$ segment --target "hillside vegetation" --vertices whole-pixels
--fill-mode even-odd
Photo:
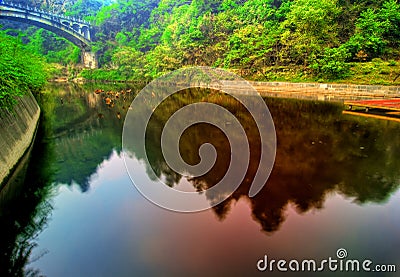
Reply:
[[[0,112],[0,117],[4,109],[10,110],[16,101],[16,96],[23,96],[27,91],[35,92],[39,91],[43,86],[45,84],[47,75],[45,69],[45,64],[42,58],[36,55],[31,53],[24,47],[19,38],[12,37],[3,32],[0,32]]]
[[[150,80],[164,73],[184,66],[201,65],[223,67],[234,71],[249,79],[301,81],[326,81],[393,84],[399,83],[400,4],[395,0],[191,0],[122,0],[110,1],[88,0],[75,0],[55,1],[48,0],[43,3],[32,1],[23,1],[69,15],[82,17],[93,22],[96,27],[96,41],[93,48],[99,55],[100,69],[83,71],[81,75],[87,79],[130,80]],[[29,36],[28,45],[37,52],[45,55],[48,61],[72,64],[79,61],[79,51],[72,45],[46,32],[28,28]]]

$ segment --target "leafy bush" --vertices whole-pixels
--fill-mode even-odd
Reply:
[[[343,78],[349,75],[350,70],[350,66],[346,61],[350,55],[345,47],[342,46],[337,48],[326,48],[323,56],[315,61],[311,66],[315,73],[320,76],[329,79],[336,79]]]
[[[25,50],[18,38],[14,38],[7,35],[3,32],[0,32],[0,108],[5,109],[11,109],[16,102],[16,97],[24,95],[27,91],[36,92],[42,88],[46,81],[46,74],[44,68],[45,63],[44,63],[43,59],[36,56]]]

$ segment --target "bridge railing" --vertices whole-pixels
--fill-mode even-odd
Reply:
[[[24,10],[28,12],[37,13],[43,14],[48,16],[51,17],[46,19],[51,19],[53,20],[57,19],[61,21],[62,19],[78,23],[84,24],[90,27],[91,23],[85,20],[80,18],[67,16],[60,14],[54,14],[49,12],[45,10],[36,8],[37,7],[24,6],[20,4],[15,4],[13,3],[0,0],[0,5],[7,6],[11,8],[20,9]]]

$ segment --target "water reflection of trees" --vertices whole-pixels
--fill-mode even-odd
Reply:
[[[1,197],[0,206],[0,223],[2,236],[0,242],[0,276],[40,276],[40,272],[27,266],[31,259],[32,250],[36,247],[35,239],[46,226],[48,217],[52,210],[52,206],[49,200],[52,194],[52,174],[48,174],[51,167],[51,154],[48,150],[46,143],[38,141],[33,148],[30,160],[26,157],[20,164],[17,172],[8,182],[0,193]],[[40,126],[37,135],[40,138],[43,134],[43,126]]]
[[[36,247],[35,239],[46,226],[49,217],[52,210],[51,201],[55,185],[62,183],[70,185],[77,184],[83,192],[88,191],[90,178],[96,173],[99,165],[115,151],[119,153],[121,149],[121,138],[123,119],[133,96],[129,95],[116,99],[112,107],[104,103],[104,96],[93,94],[94,88],[90,87],[84,89],[70,85],[49,87],[45,94],[39,95],[39,100],[42,110],[41,120],[36,141],[31,154],[30,159],[21,164],[21,172],[12,178],[0,194],[0,223],[2,237],[0,241],[0,276],[40,276],[40,272],[28,267],[29,262],[38,257],[31,257],[32,250]]]
[[[230,97],[208,92],[195,96],[193,90],[183,92],[164,102],[154,113],[147,130],[146,141],[147,150],[152,149],[148,159],[159,178],[163,174],[169,181],[168,185],[172,186],[179,181],[180,176],[173,172],[164,162],[160,148],[160,139],[162,128],[171,114],[176,110],[192,101],[196,102],[200,99],[221,104],[234,113],[246,129],[251,149],[251,159],[249,168],[245,178],[238,190],[228,199],[213,209],[221,219],[226,216],[233,201],[246,197],[250,203],[254,219],[260,223],[264,231],[271,232],[278,230],[285,218],[285,210],[289,203],[294,205],[300,214],[313,209],[321,209],[328,193],[333,192],[339,193],[351,198],[360,205],[369,202],[384,203],[399,186],[399,174],[400,162],[395,155],[400,149],[400,127],[397,123],[345,116],[341,114],[342,107],[338,104],[293,100],[271,99],[266,100],[275,122],[278,141],[276,162],[272,173],[265,187],[256,197],[249,199],[247,195],[258,166],[260,143],[255,125],[248,113]],[[198,190],[205,190],[217,183],[225,173],[230,161],[229,143],[219,130],[209,125],[197,124],[186,131],[181,138],[180,147],[182,158],[191,165],[199,162],[198,150],[200,145],[206,142],[212,143],[218,151],[218,158],[212,170],[203,176],[189,179]]]
[[[237,102],[228,97],[212,91],[187,90],[162,103],[154,113],[147,130],[147,147],[150,163],[158,177],[164,176],[170,186],[177,184],[182,177],[170,169],[164,161],[160,147],[160,138],[163,126],[172,113],[181,107],[192,102],[207,101],[222,104],[236,116],[245,127],[251,147],[251,159],[249,169],[239,189],[227,200],[213,209],[220,218],[227,216],[232,203],[244,197],[250,202],[254,219],[261,224],[264,231],[271,232],[278,230],[285,218],[285,210],[290,203],[301,213],[322,208],[327,195],[332,192],[340,193],[360,203],[384,203],[399,186],[399,161],[396,156],[400,149],[400,126],[396,123],[342,116],[340,106],[328,103],[288,100],[268,99],[267,102],[275,121],[278,139],[276,164],[267,184],[255,198],[248,198],[247,194],[258,166],[260,140],[253,121]],[[88,189],[89,181],[101,163],[115,151],[121,151],[121,135],[123,119],[131,99],[115,101],[115,107],[106,106],[102,95],[87,94],[78,89],[66,87],[61,95],[55,90],[41,96],[43,115],[39,136],[41,143],[36,145],[32,156],[34,160],[27,170],[26,181],[20,180],[21,185],[9,202],[1,202],[0,225],[2,229],[0,268],[0,276],[21,275],[35,244],[33,239],[45,226],[51,210],[50,197],[54,183],[78,184],[83,192]],[[205,142],[213,143],[218,153],[216,164],[210,172],[198,178],[189,179],[199,191],[212,186],[222,178],[230,161],[228,141],[221,131],[209,125],[198,124],[185,131],[180,142],[180,150],[184,160],[191,164],[199,163],[198,148]],[[142,160],[141,153],[136,153],[138,158]],[[121,119],[116,115],[120,112]]]
[[[64,87],[56,86],[47,93],[42,95],[40,100],[43,112],[42,124],[46,130],[45,139],[54,148],[53,162],[54,182],[71,185],[76,183],[84,193],[89,189],[90,179],[97,171],[99,164],[110,157],[115,150],[119,155],[121,149],[121,139],[123,119],[133,98],[133,94],[125,94],[120,97],[116,98],[115,93],[125,89],[124,87],[118,88],[114,86],[107,89],[103,84],[105,91],[99,94],[94,94],[94,86],[85,89],[68,85]],[[105,105],[106,96],[113,100],[112,105]],[[108,96],[107,92],[114,93]]]

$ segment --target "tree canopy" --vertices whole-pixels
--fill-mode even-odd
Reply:
[[[349,74],[350,63],[371,61],[377,58],[388,61],[397,60],[399,56],[400,22],[400,5],[397,0],[380,0],[376,1],[358,0],[126,0],[105,1],[95,0],[84,1],[80,0],[49,1],[45,3],[26,0],[16,1],[34,5],[67,15],[82,17],[92,22],[97,27],[93,49],[98,54],[101,69],[94,72],[82,72],[83,76],[89,78],[102,78],[108,75],[109,79],[132,80],[151,79],[171,70],[190,65],[220,66],[234,70],[244,76],[257,76],[270,81],[280,71],[297,69],[308,75],[332,80],[344,78]],[[28,44],[39,53],[45,56],[47,61],[65,64],[73,64],[79,62],[79,49],[46,31],[29,31]]]
[[[97,13],[96,20],[98,27],[96,50],[100,53],[102,67],[111,71],[116,69],[122,78],[153,78],[171,70],[187,65],[221,66],[239,71],[243,75],[261,74],[268,79],[268,69],[278,70],[282,67],[293,66],[299,67],[308,74],[333,79],[341,78],[349,74],[349,62],[368,61],[378,58],[389,60],[398,58],[400,4],[395,0],[377,1],[373,2],[360,0],[197,0],[190,1],[178,0],[156,0],[128,1],[117,0],[113,4],[104,7]]]

